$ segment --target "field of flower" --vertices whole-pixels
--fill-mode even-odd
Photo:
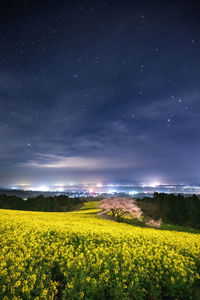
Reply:
[[[0,210],[0,299],[8,300],[23,299],[116,299],[200,299],[200,234],[195,234],[136,227],[129,225],[101,219],[97,216],[97,209],[92,208],[90,203],[83,210],[67,213],[53,213]]]

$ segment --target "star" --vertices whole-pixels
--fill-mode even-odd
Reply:
[[[29,4],[27,14],[22,11],[18,0],[14,2],[15,9],[7,8],[9,18],[2,18],[2,50],[0,54],[0,170],[8,165],[8,169],[1,177],[8,181],[14,176],[9,170],[23,160],[26,161],[28,175],[35,180],[44,175],[43,180],[54,180],[59,175],[65,180],[86,181],[97,177],[97,180],[141,180],[153,171],[179,180],[180,173],[185,179],[197,177],[198,182],[200,177],[198,168],[200,141],[193,133],[200,132],[199,69],[199,45],[200,27],[198,28],[197,12],[192,3],[183,6],[176,0],[172,10],[165,0],[159,6],[135,1],[116,1],[115,5],[110,1],[104,1],[73,1],[67,1],[66,5],[57,6],[53,0],[49,9],[44,12],[42,3]],[[70,161],[74,162],[73,171],[64,168],[59,172],[52,172],[51,165],[56,160]],[[24,177],[23,168],[16,170],[15,177]],[[159,155],[165,149],[166,159],[161,160]],[[20,30],[16,30],[16,25],[20,19]],[[106,165],[113,157],[113,166]],[[76,156],[81,158],[80,165],[75,160]],[[37,162],[28,168],[31,161]],[[134,166],[138,157],[138,168]],[[180,172],[185,167],[187,173]],[[5,159],[1,154],[5,151]],[[170,147],[168,141],[173,141]],[[149,143],[147,148],[144,141]]]

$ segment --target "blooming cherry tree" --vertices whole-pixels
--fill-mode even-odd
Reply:
[[[140,219],[142,215],[142,211],[141,210],[137,205],[135,200],[125,197],[116,197],[114,198],[107,198],[101,201],[99,208],[108,213],[111,213],[112,216],[117,218],[118,220],[127,215]]]

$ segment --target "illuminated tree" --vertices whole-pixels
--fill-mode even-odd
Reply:
[[[141,210],[137,205],[134,199],[132,199],[124,197],[117,197],[113,198],[107,198],[101,201],[99,208],[108,213],[111,213],[112,216],[117,218],[118,220],[127,215],[140,219],[142,215],[142,211]]]

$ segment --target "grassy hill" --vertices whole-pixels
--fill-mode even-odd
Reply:
[[[86,204],[81,210],[73,212],[33,212],[9,210],[0,210],[0,299],[99,299],[200,299],[200,234],[195,234],[146,228],[142,228],[112,221],[100,219],[97,215],[98,210],[94,202]]]

